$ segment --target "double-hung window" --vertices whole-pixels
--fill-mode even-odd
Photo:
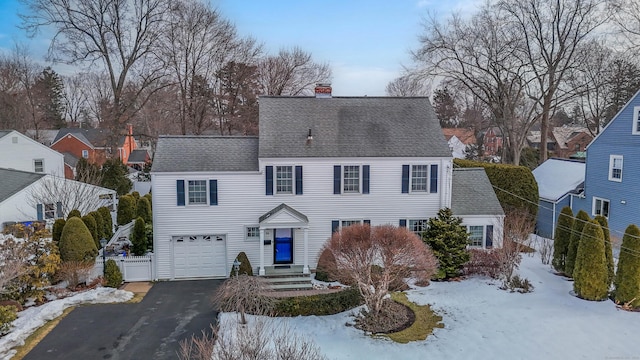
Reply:
[[[622,182],[623,159],[623,155],[610,155],[609,172],[608,180],[618,182]]]
[[[370,190],[370,165],[334,165],[333,189],[335,194],[359,194],[357,193],[365,194],[369,194]]]
[[[640,135],[640,106],[636,106],[633,110],[633,121],[632,134],[636,135]]]
[[[428,165],[412,165],[411,170],[411,192],[426,192],[428,189],[427,181],[428,177]]]
[[[42,159],[34,159],[34,172],[39,173],[43,173],[44,171],[44,160]]]
[[[592,215],[594,216],[598,216],[599,215],[608,218],[609,216],[610,203],[609,200],[604,199],[595,197],[593,199],[592,211]]]
[[[82,150],[82,157],[86,159],[89,157],[89,153],[88,150]]]
[[[343,175],[343,193],[360,193],[360,166],[347,165],[349,166],[344,166]]]
[[[218,181],[215,179],[210,179],[208,180],[176,180],[177,206],[196,205],[218,205]]]
[[[293,190],[293,175],[292,166],[276,166],[276,193],[281,194],[292,194]]]
[[[438,193],[438,164],[416,164],[410,165],[406,165],[402,165],[402,193]]]
[[[409,229],[422,239],[422,238],[425,232],[426,233],[428,226],[428,220],[424,219],[419,219],[421,220],[409,220]]]
[[[55,204],[51,203],[49,204],[44,204],[44,218],[47,219],[54,219],[55,217],[56,208]]]
[[[483,240],[484,226],[470,226],[468,227],[469,239],[469,245],[473,247],[483,247]]]
[[[188,180],[188,202],[190,205],[197,204],[207,204],[207,191],[206,180]]]

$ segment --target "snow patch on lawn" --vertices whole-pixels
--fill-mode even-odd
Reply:
[[[0,358],[7,359],[12,357],[16,351],[11,349],[24,344],[24,340],[36,330],[42,326],[48,321],[52,320],[61,315],[66,308],[81,304],[88,304],[125,302],[133,298],[133,293],[127,291],[104,287],[91,290],[84,292],[65,298],[49,302],[37,307],[31,307],[23,311],[18,313],[18,318],[13,323],[13,330],[9,333],[0,339]]]

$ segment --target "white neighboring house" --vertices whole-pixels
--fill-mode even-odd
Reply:
[[[116,192],[112,190],[47,174],[28,172],[11,169],[0,168],[0,227],[6,223],[23,222],[38,220],[47,220],[65,217],[73,209],[78,209],[83,215],[97,209],[102,206],[107,206],[112,210]]]
[[[49,174],[57,176],[64,176],[64,155],[46,146],[15,130],[8,130],[6,131],[0,131],[0,168],[12,169],[30,172]]]
[[[427,220],[444,207],[469,211],[464,224],[482,229],[482,238],[476,246],[484,247],[501,244],[503,212],[482,169],[452,171],[452,157],[428,98],[336,97],[260,97],[259,137],[166,136],[159,138],[151,172],[152,182],[155,265],[155,279],[176,279],[206,277],[227,277],[238,252],[245,251],[257,274],[263,275],[271,268],[297,267],[304,274],[315,268],[322,246],[336,229],[355,223],[388,224],[408,227],[417,233],[425,231]],[[456,190],[456,178],[475,183]],[[473,203],[469,204],[452,204],[452,199]],[[473,192],[458,197],[457,191]]]

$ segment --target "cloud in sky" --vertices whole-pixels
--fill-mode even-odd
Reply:
[[[387,83],[399,76],[399,71],[378,67],[356,66],[340,64],[338,65],[333,65],[333,82],[332,80],[333,95],[338,96],[385,96],[385,88]]]

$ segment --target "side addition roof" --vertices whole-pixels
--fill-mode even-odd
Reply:
[[[258,137],[231,136],[159,136],[151,172],[182,172],[227,171],[258,171]]]
[[[452,193],[451,206],[454,216],[475,215],[483,215],[492,216],[504,215],[504,212],[498,200],[494,190],[483,168],[455,168],[453,171],[452,184]]]
[[[130,163],[139,163],[144,164],[149,158],[149,156],[147,150],[143,149],[137,149],[132,151],[128,158],[127,162]]]
[[[10,169],[0,168],[0,179],[2,179],[2,184],[0,187],[0,202],[2,202],[43,177],[46,174],[38,173],[33,173]]]
[[[558,200],[566,194],[579,188],[585,182],[585,176],[586,166],[584,162],[561,159],[549,159],[532,171],[533,174],[538,184],[539,196],[542,199],[549,200],[554,202]]]
[[[262,158],[299,157],[452,157],[436,116],[428,99],[423,97],[338,97],[326,98],[304,97],[278,97],[266,96],[260,97],[259,120],[260,146],[258,155]],[[308,141],[308,134],[313,138]]]

